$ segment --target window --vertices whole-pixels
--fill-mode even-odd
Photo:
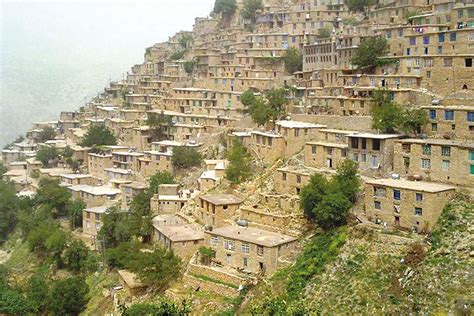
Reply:
[[[468,11],[468,18],[474,18],[474,9],[472,8],[468,8],[467,13]]]
[[[438,42],[439,42],[441,43],[445,41],[445,35],[444,33],[440,33],[439,35],[438,33]]]
[[[410,153],[411,151],[411,144],[402,144],[402,151],[405,153]]]
[[[316,145],[312,145],[311,148],[311,152],[312,154],[316,154],[317,150],[317,146]]]
[[[426,45],[430,44],[430,37],[428,36],[423,36],[423,44]]]
[[[470,175],[474,175],[474,165],[470,165]]]
[[[367,139],[363,138],[361,140],[361,149],[366,149],[367,145]]]
[[[378,139],[373,139],[372,142],[372,149],[374,150],[378,150],[376,151],[380,150],[380,140]]]
[[[421,162],[421,168],[424,169],[430,169],[430,159],[422,159]]]
[[[244,253],[249,253],[250,251],[250,247],[249,243],[242,243],[241,246],[241,251]]]
[[[359,146],[358,147],[359,141],[359,139],[357,138],[351,138],[351,148],[353,148],[357,149]]]
[[[415,215],[418,216],[422,216],[422,208],[415,208]]]
[[[456,41],[457,37],[457,33],[455,32],[451,32],[450,35],[450,40],[451,42]]]
[[[445,120],[450,120],[448,121],[454,120],[454,111],[452,110],[445,110],[444,117]]]
[[[375,201],[374,203],[374,207],[375,209],[379,209],[380,211],[381,207],[381,202],[379,201]]]
[[[282,173],[282,180],[285,181],[287,180],[287,174],[286,173]]]
[[[386,192],[385,188],[381,187],[374,187],[374,193],[376,197],[385,197],[386,193]]]
[[[259,256],[263,256],[264,254],[264,247],[260,245],[257,245],[257,255]]]
[[[469,159],[470,161],[474,161],[474,150],[471,150],[469,153]]]
[[[353,161],[358,162],[358,155],[359,154],[355,153],[353,155]]]
[[[360,158],[361,162],[366,162],[366,154],[361,154],[361,160]]]
[[[472,58],[465,58],[465,67],[470,67],[468,68],[472,67]]]
[[[451,147],[445,146],[443,146],[441,152],[442,156],[448,157],[451,156]]]
[[[452,67],[452,58],[444,58],[444,67]]]
[[[433,131],[437,131],[438,129],[438,124],[436,123],[432,123],[431,126],[431,130]]]
[[[243,259],[243,265],[244,267],[248,267],[248,259],[249,258],[245,257]]]
[[[446,160],[443,160],[442,163],[442,170],[445,171],[449,171],[450,169],[450,161]]]
[[[297,175],[296,180],[297,183],[301,183],[301,176],[299,175]]]
[[[429,114],[431,120],[435,120],[437,116],[436,114],[436,110],[431,110],[430,109]]]
[[[474,112],[467,112],[467,121],[470,122],[474,122]]]
[[[217,236],[212,236],[210,242],[211,246],[217,246],[218,244],[219,237]]]
[[[224,247],[226,250],[235,251],[235,241],[233,240],[224,239]]]
[[[422,154],[425,155],[431,155],[431,145],[423,144],[422,147]]]
[[[416,45],[416,37],[410,37],[409,40],[409,44],[412,45]]]
[[[421,193],[416,193],[415,196],[417,202],[422,202],[423,200],[423,194]]]
[[[393,199],[396,200],[400,200],[401,198],[401,194],[400,190],[393,190]]]

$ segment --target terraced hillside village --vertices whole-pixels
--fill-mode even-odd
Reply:
[[[209,17],[197,17],[192,31],[182,31],[146,49],[143,63],[133,66],[123,81],[112,82],[95,98],[73,112],[61,112],[57,121],[36,122],[29,132],[3,148],[0,176],[0,315],[305,315],[374,314],[471,315],[474,311],[474,5],[471,1],[429,0],[217,0]]]

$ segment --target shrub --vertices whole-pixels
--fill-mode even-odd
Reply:
[[[411,244],[404,258],[404,262],[411,268],[415,268],[424,260],[425,256],[425,251],[423,247],[419,242],[416,242]]]
[[[172,159],[172,163],[175,168],[182,169],[187,169],[193,167],[199,166],[202,161],[202,157],[200,153],[194,148],[188,147],[182,146],[184,147],[177,147],[173,149]]]
[[[387,48],[387,39],[380,37],[371,37],[363,40],[360,45],[351,61],[353,65],[362,70],[372,71],[375,67],[383,65],[392,61],[390,60],[381,60],[379,57],[383,56],[386,52]]]
[[[186,301],[184,301],[180,304],[175,303],[164,298],[161,298],[159,302],[151,304],[136,304],[132,305],[123,312],[123,316],[131,316],[154,315],[171,315],[182,316],[189,315],[191,311],[190,307]]]
[[[237,5],[236,0],[216,0],[215,3],[213,11],[214,13],[219,14],[221,13],[227,16],[230,16],[234,14],[237,8]]]
[[[213,248],[205,247],[204,246],[199,248],[199,251],[201,264],[208,265],[210,265],[212,258],[216,257],[215,256],[215,250],[211,249]]]
[[[180,50],[182,51],[177,51],[170,55],[169,60],[172,61],[181,60],[183,58],[187,51],[185,50]]]
[[[263,8],[263,4],[262,0],[244,0],[243,5],[243,7],[241,11],[241,14],[244,19],[250,20],[252,24],[255,24],[256,20],[256,11],[264,9]]]

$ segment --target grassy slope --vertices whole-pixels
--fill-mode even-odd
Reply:
[[[474,275],[472,269],[474,262],[470,254],[473,250],[472,241],[474,237],[474,214],[473,205],[466,202],[457,202],[448,206],[443,214],[438,227],[433,234],[433,246],[429,242],[423,243],[427,250],[426,257],[418,266],[411,268],[402,261],[413,240],[393,235],[389,235],[358,228],[348,228],[346,242],[340,249],[336,259],[316,262],[309,257],[303,260],[308,264],[296,265],[289,269],[306,271],[312,268],[316,271],[300,296],[294,299],[288,296],[287,288],[291,289],[295,282],[292,272],[285,271],[277,273],[268,284],[263,283],[251,292],[241,311],[244,315],[257,307],[265,307],[264,311],[268,313],[271,309],[279,311],[286,310],[283,314],[301,311],[308,313],[337,314],[351,313],[358,314],[396,314],[413,312],[427,314],[442,314],[474,308],[465,302],[474,302]],[[325,264],[325,269],[315,269],[312,264]],[[325,255],[325,251],[321,249],[314,254]]]

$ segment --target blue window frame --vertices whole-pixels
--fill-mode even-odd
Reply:
[[[379,201],[374,201],[374,208],[377,209],[381,209],[381,202]]]
[[[454,120],[454,111],[452,110],[445,110],[445,114],[444,116],[445,120],[451,121]]]
[[[393,199],[396,200],[400,200],[401,198],[401,194],[400,190],[393,190]]]
[[[474,122],[474,112],[467,112],[467,121],[470,122]]]
[[[416,37],[410,37],[409,40],[409,44],[412,45],[416,45]]]
[[[450,41],[456,41],[457,39],[457,33],[455,32],[451,32],[450,35]]]
[[[430,44],[430,36],[424,36],[423,39],[423,44],[428,45],[426,44]]]
[[[443,33],[439,34],[438,35],[438,42],[442,43],[443,42],[445,41],[445,34]]]
[[[435,120],[437,116],[436,114],[436,110],[431,110],[430,109],[429,114],[431,120]]]

